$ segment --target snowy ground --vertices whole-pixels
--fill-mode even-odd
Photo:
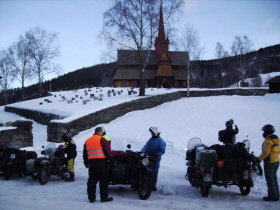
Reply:
[[[137,195],[127,186],[109,186],[110,196],[114,197],[114,202],[101,203],[97,200],[93,205],[87,201],[86,186],[88,175],[82,160],[82,151],[85,140],[93,134],[95,128],[84,131],[73,137],[77,145],[78,155],[75,162],[75,182],[67,183],[56,177],[51,177],[48,183],[42,186],[38,181],[28,177],[19,178],[14,176],[10,181],[5,181],[0,176],[0,210],[7,210],[43,209],[61,210],[90,209],[94,208],[105,209],[219,209],[279,209],[279,202],[262,202],[262,197],[267,195],[266,183],[263,176],[254,176],[254,186],[248,196],[242,196],[236,186],[231,186],[227,188],[214,186],[207,198],[201,197],[199,189],[192,187],[184,177],[186,170],[184,149],[187,145],[188,140],[193,137],[200,137],[204,143],[212,144],[218,143],[217,136],[218,131],[224,128],[224,124],[228,119],[233,119],[240,129],[236,141],[242,141],[247,135],[251,143],[251,151],[255,151],[256,156],[260,154],[262,141],[263,141],[261,127],[265,124],[274,124],[277,133],[280,137],[280,94],[268,94],[264,96],[225,96],[186,98],[164,104],[154,108],[141,111],[132,112],[107,124],[102,124],[98,126],[104,126],[112,140],[112,149],[125,150],[127,143],[131,144],[133,150],[140,150],[150,136],[148,128],[154,125],[159,127],[162,131],[161,135],[167,145],[166,153],[163,155],[158,180],[158,192],[153,192],[148,200],[140,200]],[[80,102],[73,103],[77,108],[70,109],[71,104],[66,106],[66,102],[56,102],[64,106],[55,105],[55,112],[59,112],[62,107],[68,117],[78,116],[78,113],[83,115],[87,105],[92,105],[91,110],[111,105],[124,101],[137,99],[136,95],[130,96],[126,93],[121,96],[107,98],[102,102],[92,101],[85,105]],[[40,155],[41,146],[47,144],[46,126],[33,122],[34,147],[24,149],[37,151]],[[0,107],[0,123],[22,119],[19,115],[4,112],[4,107]],[[26,102],[30,108],[35,107],[40,110],[48,106],[37,106],[38,100]],[[157,89],[147,92],[147,95],[160,94],[163,89]],[[278,170],[278,180],[280,184],[280,170]],[[162,188],[164,192],[168,192],[172,195],[162,194]],[[124,98],[117,102],[112,102],[119,99]],[[18,104],[13,106],[24,106]]]

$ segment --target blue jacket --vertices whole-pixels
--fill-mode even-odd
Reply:
[[[166,144],[163,139],[159,136],[157,137],[151,137],[145,145],[141,150],[141,152],[143,152],[150,156],[156,155],[158,156],[158,160],[156,161],[156,165],[159,166],[159,163],[161,159],[161,156],[165,153],[166,145]]]

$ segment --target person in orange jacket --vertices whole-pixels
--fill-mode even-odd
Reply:
[[[96,198],[96,185],[98,181],[99,183],[101,202],[106,202],[114,200],[112,197],[108,197],[108,163],[114,164],[114,159],[111,151],[111,147],[108,141],[103,137],[102,138],[103,132],[103,127],[96,127],[94,135],[87,139],[84,145],[83,158],[85,166],[88,170],[89,175],[87,185],[87,190],[88,198],[91,203],[95,202]]]

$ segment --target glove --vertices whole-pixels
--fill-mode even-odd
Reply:
[[[261,161],[257,158],[256,158],[252,165],[252,168],[255,168]]]

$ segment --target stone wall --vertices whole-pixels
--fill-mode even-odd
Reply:
[[[268,89],[251,89],[244,88],[240,89],[224,89],[202,90],[192,90],[188,92],[186,91],[180,91],[172,93],[166,93],[166,94],[142,98],[110,107],[90,114],[79,119],[74,120],[68,123],[51,122],[52,119],[60,119],[61,117],[56,115],[34,112],[33,114],[29,110],[29,118],[34,120],[39,123],[48,125],[47,130],[48,136],[47,140],[51,142],[61,142],[61,136],[64,134],[68,134],[69,136],[73,136],[81,132],[81,131],[89,129],[99,124],[107,123],[132,111],[148,109],[155,107],[164,103],[180,99],[189,95],[189,97],[203,97],[207,96],[230,95],[240,95],[244,96],[257,95],[265,95],[268,91]],[[16,108],[13,108],[13,112],[18,114],[25,113],[25,110],[16,111]],[[10,106],[7,110],[5,106],[5,111],[10,111]]]
[[[6,144],[10,146],[19,148],[24,147],[33,146],[33,139],[32,126],[33,122],[31,121],[27,121],[19,120],[8,124],[10,125],[6,127],[0,127],[0,142],[4,142]]]
[[[14,113],[21,116],[25,117],[25,118],[34,120],[34,121],[44,125],[47,125],[51,120],[56,119],[62,119],[62,117],[61,116],[49,113],[43,113],[38,111],[25,109],[20,109],[15,107],[5,106],[5,111],[8,112]]]

